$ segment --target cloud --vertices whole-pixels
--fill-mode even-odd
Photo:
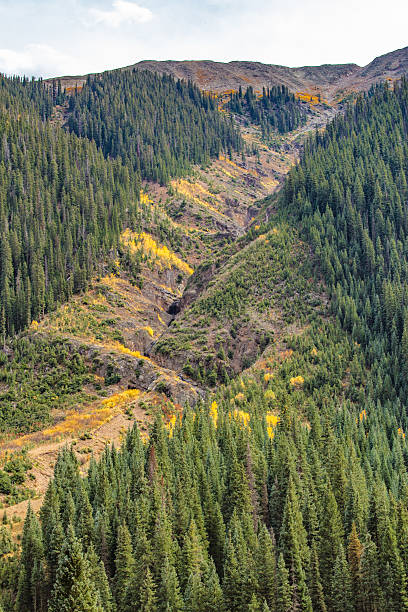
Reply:
[[[94,8],[89,9],[89,13],[97,23],[101,23],[115,28],[125,23],[146,23],[153,18],[153,13],[147,8],[138,5],[138,4],[124,0],[115,0],[112,6],[114,10],[106,11]]]
[[[40,76],[45,73],[66,74],[72,71],[75,64],[73,58],[65,54],[58,51],[51,46],[44,44],[30,44],[23,47],[23,51],[17,51],[7,48],[0,48],[0,72],[10,75]]]

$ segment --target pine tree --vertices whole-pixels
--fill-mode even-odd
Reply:
[[[103,608],[98,591],[91,578],[89,565],[81,550],[81,546],[74,534],[72,527],[69,527],[67,536],[62,548],[59,560],[57,573],[48,608],[48,612],[103,612]]]
[[[320,556],[319,554],[320,567],[323,583],[327,584],[329,581],[342,544],[343,536],[343,528],[335,497],[331,489],[326,492],[326,502],[323,514],[320,533]]]
[[[353,522],[351,532],[349,536],[348,553],[348,559],[353,596],[354,607],[357,612],[362,612],[361,592],[362,588],[361,583],[361,557],[363,548],[357,534],[355,522]]]
[[[98,557],[92,544],[86,556],[89,566],[89,575],[99,594],[100,601],[104,612],[113,612],[115,608],[111,591],[103,563]]]
[[[276,585],[276,561],[274,548],[271,536],[269,534],[265,526],[262,526],[259,538],[259,543],[256,555],[257,571],[257,579],[258,577],[260,601],[265,601],[268,605],[270,609],[273,609],[275,597]]]
[[[142,585],[140,596],[140,612],[156,612],[158,609],[156,603],[156,588],[154,582],[153,577],[149,568],[147,567],[144,581]]]
[[[380,612],[384,607],[383,599],[380,586],[379,577],[378,555],[376,546],[368,534],[364,543],[363,551],[361,557],[361,571],[362,597],[364,609],[364,612]]]
[[[29,504],[24,525],[22,540],[22,553],[20,562],[20,566],[17,597],[16,600],[16,611],[21,612],[31,609],[36,610],[44,610],[43,602],[45,597],[44,588],[44,571],[43,567],[44,559],[44,554],[41,530],[39,523]]]
[[[292,590],[289,581],[289,573],[286,567],[283,555],[281,552],[278,559],[277,570],[277,584],[276,607],[276,612],[290,612],[292,604]]]
[[[307,535],[303,523],[303,519],[292,476],[290,476],[282,523],[280,538],[280,546],[286,557],[287,561],[293,570],[293,580],[292,585],[296,584],[299,594],[299,602],[302,611],[308,611],[311,607],[311,601],[306,581],[306,577],[309,570],[310,560],[310,552],[307,541]]]
[[[319,561],[316,542],[313,540],[311,548],[311,562],[310,573],[309,590],[314,612],[327,612],[327,608],[325,600],[325,594],[321,580]]]
[[[126,524],[122,523],[118,528],[117,545],[115,560],[115,564],[116,570],[113,581],[115,597],[117,605],[118,612],[127,612],[127,607],[126,598],[128,589],[134,574],[135,566],[135,561],[133,556],[131,539],[129,531]]]
[[[342,545],[340,545],[339,551],[334,565],[331,583],[331,595],[330,599],[331,603],[330,609],[334,612],[353,612],[353,604],[352,587],[350,573]]]
[[[171,564],[168,558],[166,557],[165,562],[161,571],[161,578],[158,601],[160,610],[170,612],[180,612],[183,608],[183,601],[181,596],[177,574],[175,568]]]
[[[250,602],[248,608],[248,612],[261,612],[262,609],[260,604],[255,594],[253,594]]]

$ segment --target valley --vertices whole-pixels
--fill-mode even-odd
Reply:
[[[153,223],[156,216],[164,217],[172,230],[180,236],[181,247],[176,254],[158,241],[124,232],[121,243],[122,252],[108,275],[93,280],[88,290],[31,325],[26,335],[28,342],[39,341],[45,345],[62,341],[69,354],[79,354],[89,373],[84,384],[79,386],[77,403],[51,408],[46,427],[24,435],[2,434],[1,453],[17,453],[26,448],[33,463],[28,484],[34,497],[31,502],[34,508],[39,507],[60,449],[73,441],[85,473],[91,456],[98,457],[106,444],[120,444],[127,430],[136,422],[144,430],[158,410],[168,419],[180,411],[186,402],[193,404],[206,394],[207,379],[196,380],[187,366],[206,369],[209,358],[215,358],[221,373],[227,367],[231,376],[249,365],[263,349],[268,334],[275,334],[275,340],[295,327],[293,322],[285,323],[277,311],[273,322],[258,323],[255,311],[236,339],[230,367],[214,354],[231,343],[231,314],[221,325],[223,340],[217,330],[217,317],[210,316],[208,329],[202,325],[192,353],[183,344],[186,335],[196,334],[186,326],[191,308],[205,298],[208,285],[223,281],[218,272],[234,252],[239,254],[247,241],[244,234],[253,226],[251,242],[268,241],[257,225],[257,218],[265,215],[264,201],[279,189],[285,176],[299,155],[304,134],[327,121],[327,110],[323,109],[310,115],[308,124],[289,134],[278,137],[274,147],[263,144],[257,125],[244,124],[239,127],[246,143],[257,148],[256,154],[228,158],[222,155],[206,167],[196,167],[188,178],[173,180],[167,188],[151,182],[143,184],[141,201],[148,209]],[[141,248],[146,256],[135,284],[124,262],[127,248]],[[5,506],[9,515],[23,518],[28,504],[28,500]],[[16,523],[14,530],[17,534],[21,524]]]
[[[237,116],[235,120],[247,149],[246,154],[221,155],[207,165],[195,166],[187,177],[170,181],[167,187],[147,180],[142,186],[141,204],[146,207],[150,225],[160,230],[164,222],[178,243],[176,254],[166,246],[166,233],[162,243],[148,234],[123,233],[116,261],[91,282],[89,289],[37,322],[33,321],[26,335],[28,342],[40,342],[46,345],[61,341],[70,355],[80,356],[88,373],[70,402],[56,402],[46,418],[47,425],[15,438],[12,432],[3,434],[0,451],[7,454],[26,449],[34,459],[30,487],[37,508],[40,504],[60,449],[73,442],[85,471],[91,456],[98,457],[106,444],[120,444],[127,430],[136,422],[144,430],[158,411],[169,421],[187,402],[193,405],[207,394],[207,389],[228,381],[264,359],[263,354],[287,355],[288,350],[284,338],[304,330],[313,310],[325,312],[327,300],[320,280],[304,282],[313,275],[309,253],[301,243],[288,247],[293,239],[280,223],[266,234],[264,230],[276,214],[273,195],[279,191],[287,174],[297,160],[307,133],[322,129],[339,110],[326,104],[311,104],[306,124],[289,133],[276,136],[273,142],[266,143],[257,125]],[[356,73],[352,65],[331,74],[323,70],[298,72],[298,76],[335,82]],[[219,295],[224,297],[231,281],[233,295],[237,290],[237,281],[244,289],[241,304],[213,310]],[[132,249],[143,253],[136,280],[129,271],[125,253]],[[285,281],[271,275],[268,257],[284,263]],[[5,506],[9,513],[22,517],[28,505],[28,500]],[[226,79],[217,68],[206,76],[211,90],[217,90],[217,78]],[[259,265],[265,257],[270,295],[262,284]],[[197,80],[195,72],[172,72],[174,76]],[[65,104],[58,121],[61,126],[67,122],[67,108]],[[66,87],[82,86],[82,81],[62,81]],[[293,267],[293,280],[287,277],[286,266]],[[273,303],[273,311],[264,310],[263,303]],[[156,65],[148,62],[145,68],[155,70]],[[203,72],[198,83],[204,90]]]
[[[0,606],[8,612],[133,612],[290,612],[400,612],[408,609],[408,448],[405,435],[408,430],[408,119],[407,48],[379,57],[364,68],[351,64],[294,69],[251,62],[147,62],[102,74],[38,82],[0,77],[0,328],[0,501],[4,514],[0,534]]]

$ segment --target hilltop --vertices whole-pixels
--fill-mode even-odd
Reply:
[[[207,60],[165,61],[145,60],[117,70],[145,70],[170,75],[177,79],[191,80],[202,89],[218,93],[252,86],[256,91],[277,85],[284,85],[294,92],[304,92],[320,94],[322,98],[334,101],[351,91],[363,91],[369,89],[374,83],[388,79],[396,80],[408,72],[408,47],[377,57],[363,68],[354,63],[336,64],[327,64],[315,66],[291,67],[247,61],[233,61],[226,63]],[[82,76],[66,76],[60,78],[64,87],[82,86],[88,75]]]

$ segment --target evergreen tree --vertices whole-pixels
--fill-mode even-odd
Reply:
[[[128,589],[134,573],[135,565],[135,561],[133,556],[131,539],[129,531],[126,524],[121,524],[118,529],[117,542],[117,546],[115,560],[116,571],[114,577],[114,590],[116,598],[118,612],[126,612],[127,608],[126,598]]]
[[[292,604],[292,590],[289,581],[289,573],[286,567],[283,555],[281,552],[278,559],[277,570],[277,585],[276,608],[276,612],[290,612]]]
[[[342,545],[341,545],[334,565],[331,583],[331,595],[330,599],[331,603],[330,609],[334,612],[353,612],[353,604],[352,587],[350,573]]]
[[[44,588],[44,553],[41,530],[39,523],[29,504],[24,525],[22,540],[22,554],[20,562],[20,567],[16,605],[16,610],[22,612],[31,609],[36,611],[40,611],[45,609],[44,601],[45,597]]]
[[[349,537],[348,552],[348,559],[353,596],[354,607],[357,612],[362,612],[361,592],[362,590],[361,579],[361,559],[363,548],[357,534],[355,523],[353,521],[351,533]]]
[[[144,581],[142,585],[140,596],[140,608],[139,608],[141,612],[156,612],[158,608],[156,604],[156,589],[153,578],[149,568],[147,567]]]
[[[60,554],[56,579],[52,592],[48,608],[49,612],[104,612],[99,593],[91,578],[91,573],[89,565],[81,550],[81,545],[74,535],[72,527],[69,527],[67,536],[65,540]]]

